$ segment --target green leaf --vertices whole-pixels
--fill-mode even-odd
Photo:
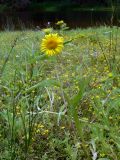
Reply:
[[[79,89],[79,91],[77,95],[73,96],[71,100],[70,99],[70,104],[74,107],[76,107],[79,103],[83,97],[83,93],[84,94],[87,83],[88,82],[84,79],[83,78],[80,82]]]
[[[68,99],[68,103],[70,107],[69,109],[70,113],[72,116],[74,120],[76,128],[77,128],[78,132],[84,142],[84,140],[82,131],[83,125],[83,121],[82,123],[79,119],[78,112],[78,108],[77,108],[81,100],[82,99],[85,92],[85,89],[87,85],[88,81],[84,79],[81,79],[80,81],[79,90],[78,94],[77,94],[74,96],[69,100],[69,98],[66,99]]]
[[[73,39],[71,39],[69,40],[64,42],[64,46],[65,45],[73,41]]]
[[[38,56],[37,59],[38,60],[44,60],[48,59],[48,56],[44,54],[42,54]]]

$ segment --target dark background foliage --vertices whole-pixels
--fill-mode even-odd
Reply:
[[[83,5],[88,7],[89,5],[89,7],[94,6],[99,6],[108,7],[115,4],[120,3],[120,0],[53,0],[55,1],[51,0],[53,1],[49,0],[0,0],[0,4],[3,4],[8,6],[9,7],[15,8],[17,9],[21,8],[25,9],[31,5],[37,4],[41,5],[39,4],[46,3],[48,4],[51,3],[49,4],[54,3],[60,3],[58,4],[62,3],[62,5],[69,4],[69,5],[76,4],[82,6],[83,6]]]

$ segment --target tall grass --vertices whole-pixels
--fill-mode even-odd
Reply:
[[[31,31],[19,32],[1,32],[0,35],[0,57],[0,105],[1,115],[0,113],[1,126],[0,132],[1,150],[1,159],[11,160],[18,159],[39,159],[43,160],[52,159],[91,160],[120,160],[120,140],[119,136],[120,126],[119,124],[120,120],[120,68],[120,55],[119,57],[120,47],[119,43],[120,29],[116,27],[111,28],[107,27],[102,27],[100,28],[83,30],[79,29],[66,31],[60,31],[65,40],[70,42],[65,44],[63,53],[58,56],[46,57],[39,49],[41,41],[44,36],[42,31],[35,32]]]

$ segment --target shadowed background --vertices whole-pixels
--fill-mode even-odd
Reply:
[[[115,25],[119,25],[120,9],[120,0],[61,0],[57,1],[45,0],[0,0],[0,29],[3,30],[12,30],[31,29],[42,28],[47,27],[47,23],[51,21],[51,26],[52,25],[57,21],[62,19],[65,20],[68,25],[72,28],[81,27],[81,28],[85,28],[93,26],[104,25],[111,25],[112,22],[114,26]]]

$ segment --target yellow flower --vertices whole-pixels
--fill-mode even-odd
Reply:
[[[61,129],[65,129],[65,126],[62,126]]]
[[[113,74],[111,73],[109,73],[108,76],[108,77],[112,78],[110,77],[113,77]]]
[[[44,135],[45,135],[49,133],[49,130],[43,130],[45,131],[41,134]]]
[[[55,34],[51,34],[45,35],[45,37],[46,38],[42,39],[41,47],[41,51],[44,52],[46,53],[44,54],[51,56],[57,54],[61,52],[63,48],[63,44],[64,40],[62,36],[61,38],[58,34],[53,33]]]
[[[59,21],[55,24],[60,25],[64,24],[64,22],[62,19],[61,21]]]

